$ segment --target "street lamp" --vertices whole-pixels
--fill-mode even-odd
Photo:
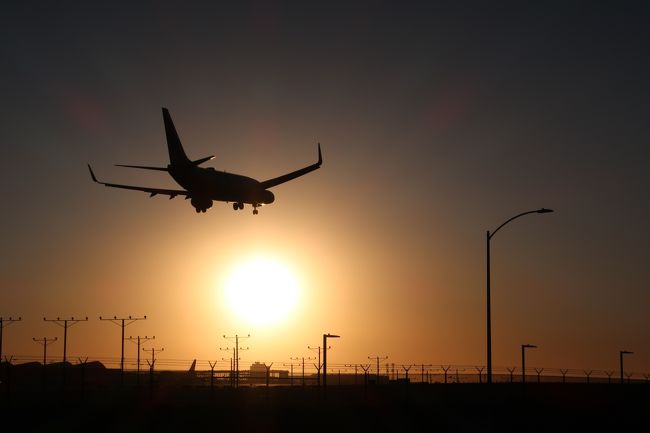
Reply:
[[[624,355],[629,354],[633,354],[633,352],[624,350],[619,352],[620,362],[620,383],[623,384],[624,384],[624,374],[623,359]]]
[[[522,216],[534,213],[543,214],[553,212],[553,210],[544,208],[540,208],[540,209],[524,212],[512,217],[503,223],[495,230],[491,233],[488,229],[486,233],[487,259],[486,285],[487,291],[487,383],[492,384],[492,364],[491,341],[491,307],[490,284],[490,240],[500,229],[510,222]]]
[[[323,334],[323,388],[326,389],[327,383],[327,338],[340,338],[340,336],[331,334],[327,333],[329,334]]]
[[[521,344],[522,364],[522,384],[525,384],[526,371],[525,368],[525,349],[528,348],[537,348],[537,346],[529,344],[523,344],[522,346]]]

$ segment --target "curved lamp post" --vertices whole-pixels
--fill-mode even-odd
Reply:
[[[623,351],[619,351],[620,369],[620,383],[624,385],[624,372],[623,361],[624,355],[629,354],[633,354],[633,352],[625,350],[621,350]]]
[[[491,307],[490,284],[490,240],[500,229],[512,221],[525,215],[536,213],[541,214],[553,212],[553,210],[544,208],[540,208],[540,209],[524,212],[514,216],[507,220],[499,226],[493,232],[487,231],[486,233],[487,259],[487,267],[486,278],[487,282],[486,286],[487,290],[487,383],[492,384],[492,365],[491,342]]]

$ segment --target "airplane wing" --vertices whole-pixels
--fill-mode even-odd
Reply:
[[[118,188],[141,191],[149,193],[151,198],[152,197],[159,194],[162,195],[168,195],[170,199],[171,199],[177,196],[182,196],[189,197],[189,192],[184,190],[178,190],[164,189],[144,187],[127,185],[115,184],[98,181],[94,174],[90,165],[88,166],[92,180],[97,183],[102,184],[107,187],[111,187]]]
[[[322,164],[322,156],[321,152],[320,143],[318,145],[318,162],[306,167],[284,175],[279,177],[260,182],[260,185],[265,189],[273,187],[291,180],[304,175],[308,173],[318,169]]]

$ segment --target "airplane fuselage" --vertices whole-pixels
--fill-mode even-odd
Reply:
[[[176,166],[170,164],[167,168],[169,173],[176,182],[188,191],[192,199],[245,203],[254,205],[271,204],[275,198],[272,192],[264,189],[257,180],[246,176],[219,171],[212,168],[203,168],[192,165]]]

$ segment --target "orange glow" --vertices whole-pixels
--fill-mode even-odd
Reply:
[[[297,279],[292,271],[285,265],[279,261],[261,256],[242,261],[232,269],[220,288],[221,292],[220,301],[223,305],[228,307],[230,313],[235,315],[239,319],[253,326],[272,325],[284,320],[293,312],[298,304],[300,296],[300,287]]]

